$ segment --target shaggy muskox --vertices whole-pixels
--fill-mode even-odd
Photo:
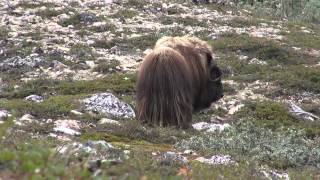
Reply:
[[[166,126],[174,126],[182,128],[186,128],[190,127],[192,116],[192,112],[209,107],[211,103],[220,99],[223,95],[221,79],[221,72],[212,57],[212,48],[205,42],[195,37],[163,37],[157,41],[153,51],[146,55],[141,65],[138,76],[137,85],[137,115],[138,119],[151,125]]]

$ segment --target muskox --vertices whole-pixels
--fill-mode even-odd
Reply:
[[[175,126],[181,128],[186,128],[190,127],[193,112],[209,107],[211,103],[218,100],[223,97],[223,92],[221,80],[221,71],[212,57],[212,48],[206,42],[194,37],[164,37],[159,39],[156,43],[154,49],[150,53],[146,55],[139,69],[136,91],[137,90],[136,98],[137,106],[137,118],[143,122],[151,125],[164,126]]]

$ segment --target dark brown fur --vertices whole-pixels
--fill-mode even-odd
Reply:
[[[221,73],[219,69],[216,65],[211,56],[212,52],[211,47],[206,43],[197,38],[189,37],[165,37],[158,40],[153,51],[144,58],[138,75],[137,90],[137,111],[138,119],[151,125],[168,126],[175,126],[183,128],[189,127],[192,120],[192,112],[204,108],[209,107],[212,102],[222,98],[222,87],[221,80],[212,80],[220,77]]]

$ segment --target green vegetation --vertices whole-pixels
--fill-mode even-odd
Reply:
[[[3,96],[9,98],[23,98],[29,95],[33,94],[46,95],[54,93],[60,95],[75,95],[92,93],[99,92],[103,92],[109,90],[115,93],[121,94],[124,93],[133,93],[134,91],[136,76],[135,74],[126,74],[114,73],[116,74],[111,74],[104,78],[90,81],[70,81],[66,80],[62,81],[58,81],[49,79],[39,79],[27,82],[21,85],[21,88],[15,90],[11,87],[6,88],[7,92],[5,92]]]
[[[260,38],[255,38],[244,35],[225,34],[218,40],[212,42],[214,49],[219,53],[220,57],[219,63],[223,69],[230,66],[236,75],[228,78],[244,82],[251,82],[256,80],[271,81],[283,88],[279,90],[286,94],[290,94],[303,91],[307,91],[315,93],[319,93],[320,86],[319,83],[319,72],[316,68],[310,67],[306,67],[305,64],[314,64],[317,62],[316,58],[283,46],[281,46],[277,43],[273,41]],[[267,62],[267,65],[249,64],[248,61],[253,58],[257,58],[261,61]],[[239,53],[247,56],[249,60],[239,60],[237,56]]]
[[[242,17],[235,17],[228,21],[216,21],[220,24],[229,25],[227,26],[242,28],[253,26],[260,26],[261,23],[266,23],[268,22],[260,19],[250,17],[246,18]]]
[[[292,168],[306,166],[310,165],[316,167],[319,165],[320,159],[319,143],[318,139],[312,140],[307,139],[304,133],[301,131],[290,129],[286,131],[275,132],[252,123],[247,119],[237,123],[231,128],[222,133],[211,133],[192,137],[187,140],[183,140],[175,145],[177,147],[183,150],[186,149],[192,149],[205,154],[213,154],[217,153],[230,154],[237,159],[246,159],[249,161],[255,161],[263,164],[267,164],[275,168],[282,169]]]
[[[320,49],[320,28],[319,26],[305,23],[298,23],[300,24],[294,23],[288,23],[287,26],[289,32],[283,32],[283,34],[286,38],[285,41],[287,41],[290,45],[299,47],[303,49],[310,49],[308,48]],[[302,31],[304,30],[300,27],[305,27],[307,31],[311,31],[309,33],[305,32]]]
[[[8,109],[9,110],[16,116],[21,116],[25,114],[31,114],[37,117],[38,118],[58,118],[63,117],[69,115],[71,110],[75,109],[77,106],[76,100],[76,96],[53,96],[43,102],[39,103],[31,102],[24,100],[19,99],[5,100],[0,100],[0,108]]]
[[[6,27],[2,26],[0,28],[0,41],[4,40],[8,38],[8,29]]]
[[[185,26],[195,26],[206,27],[208,25],[207,22],[203,21],[198,21],[197,19],[190,17],[184,17],[186,18],[178,17],[174,17],[166,16],[161,19],[162,24],[168,25],[171,24],[176,23],[181,24]]]
[[[147,34],[149,35],[138,36],[140,37],[135,37],[128,39],[125,40],[126,44],[126,45],[128,48],[129,49],[137,49],[143,50],[148,48],[152,48],[157,41],[161,36],[158,34]],[[125,42],[120,42],[123,43]]]
[[[316,59],[302,53],[300,53],[294,50],[284,46],[280,46],[279,44],[274,41],[263,38],[257,38],[246,35],[228,34],[224,34],[217,41],[212,41],[212,45],[215,50],[225,53],[235,52],[240,51],[245,54],[249,56],[250,59],[255,57],[263,61],[276,65],[280,64],[283,65],[291,65],[313,63],[317,60]]]
[[[100,48],[109,49],[113,47],[114,45],[115,47],[115,42],[112,40],[106,39],[108,38],[102,37],[104,38],[98,39],[95,40],[93,45],[92,46],[96,48]]]
[[[161,144],[165,143],[170,145],[178,141],[176,140],[183,139],[189,137],[193,134],[197,134],[196,130],[190,130],[186,132],[182,130],[178,130],[170,127],[166,128],[156,127],[144,127],[141,123],[136,120],[129,120],[125,121],[120,121],[121,126],[108,124],[99,126],[98,129],[88,129],[86,133],[81,136],[83,140],[92,139],[98,140],[99,139],[103,139],[109,142],[131,142],[136,143],[140,141],[146,141],[152,143]],[[167,147],[167,144],[162,146]]]
[[[55,7],[55,4],[54,3],[44,2],[40,2],[42,1],[38,2],[34,1],[32,2],[22,1],[18,3],[17,7],[32,9],[37,8],[44,7],[42,6],[51,8]]]
[[[93,51],[92,52],[92,48],[86,45],[82,44],[77,44],[73,45],[70,49],[70,54],[76,58],[76,60],[93,60],[95,59],[95,55]]]
[[[182,164],[178,162],[168,163],[161,159],[151,155],[151,153],[141,149],[139,151],[135,150],[131,151],[127,160],[119,163],[114,163],[111,161],[103,161],[99,167],[102,171],[97,177],[93,177],[92,174],[93,169],[88,166],[89,163],[85,154],[80,155],[77,159],[70,157],[66,158],[55,152],[53,143],[50,140],[47,144],[45,141],[30,141],[29,143],[20,145],[16,144],[10,144],[10,145],[2,143],[0,147],[0,163],[2,167],[0,174],[1,177],[12,178],[33,178],[37,179],[50,178],[54,179],[59,178],[77,179],[114,178],[125,178],[130,177],[130,179],[152,178],[153,179],[182,179],[186,178],[199,179],[210,179],[214,177],[237,178],[253,178],[252,172],[255,168],[242,163],[238,166],[220,166],[213,169],[209,166],[194,162],[192,163],[190,167],[186,167]]]
[[[117,13],[112,16],[112,17],[116,18],[120,18],[129,19],[134,17],[139,14],[136,12],[138,11],[136,11],[125,9],[121,10],[120,9]]]
[[[66,27],[70,25],[72,25],[77,29],[81,29],[83,27],[87,27],[85,26],[94,22],[101,21],[105,20],[104,19],[104,17],[100,16],[95,16],[95,14],[89,13],[80,13],[76,12],[68,18],[58,22],[61,26]]]
[[[303,22],[308,22],[319,23],[320,11],[320,4],[318,0],[271,0],[267,1],[259,0],[232,0],[233,4],[234,2],[237,7],[242,7],[250,10],[255,17],[261,17],[265,18],[266,17],[280,19],[285,18],[291,21],[296,22],[296,21]]]
[[[316,68],[309,68],[302,66],[293,66],[291,67],[290,67],[286,70],[282,72],[279,71],[272,74],[272,80],[276,81],[280,86],[286,88],[288,91],[288,93],[292,92],[307,91],[312,92],[317,94],[320,93],[320,71]]]
[[[70,163],[69,159],[65,159],[61,157],[55,152],[54,147],[52,143],[45,143],[45,141],[32,141],[32,140],[27,143],[16,144],[2,143],[0,145],[0,164],[2,168],[0,172],[0,176],[5,178],[40,179],[46,178],[53,179],[60,177],[67,178],[75,179],[82,178],[87,178],[91,176],[88,170],[83,168],[81,162],[75,162],[73,166],[66,166]]]
[[[38,40],[42,38],[39,33],[31,33],[30,36],[33,41],[27,41],[24,36],[23,39],[19,45],[12,44],[10,41],[6,44],[7,49],[5,50],[6,54],[2,55],[7,58],[18,56],[25,57],[29,55],[35,51],[33,50],[40,48],[41,46],[42,45],[38,42],[35,41]]]
[[[111,32],[115,32],[117,28],[116,27],[116,26],[109,21],[106,21],[106,24],[103,24],[99,26],[93,26],[89,28],[90,31],[98,33],[101,32],[105,32],[109,31]]]
[[[97,65],[93,70],[97,72],[103,73],[107,73],[114,72],[116,71],[116,67],[120,65],[120,62],[116,60],[111,60],[113,61],[106,62],[102,62]]]
[[[126,4],[125,2],[125,6],[130,7],[134,7],[139,9],[143,9],[143,8],[146,4],[146,2],[139,0],[128,0]]]
[[[293,116],[289,113],[287,108],[282,104],[276,102],[268,101],[263,101],[261,102],[247,102],[245,106],[237,113],[237,117],[248,120],[252,122],[258,126],[262,126],[272,130],[280,130],[288,128],[293,128],[297,129],[304,130],[309,137],[314,137],[320,135],[320,123],[318,122],[306,121]]]
[[[224,116],[226,114],[226,110],[225,110],[221,108],[211,108],[206,111],[202,111],[195,113],[194,114],[192,120],[193,118],[193,122],[211,122],[212,117],[217,116]]]
[[[57,10],[53,7],[49,6],[50,7],[46,7],[46,9],[42,10],[38,10],[40,11],[36,12],[37,15],[42,17],[45,18],[50,18],[55,17],[59,15],[67,12],[67,10]]]
[[[12,116],[0,121],[0,179],[182,179],[265,179],[261,168],[272,169],[278,172],[287,172],[291,179],[319,179],[320,155],[320,121],[308,121],[292,114],[282,100],[292,99],[303,109],[320,117],[320,111],[317,97],[320,92],[320,74],[316,52],[320,49],[320,26],[308,22],[319,22],[318,0],[302,0],[300,6],[289,6],[296,4],[298,0],[273,0],[269,1],[251,0],[234,1],[238,6],[186,2],[185,0],[163,1],[128,0],[119,4],[115,3],[106,5],[100,2],[84,3],[73,1],[63,7],[58,3],[50,3],[37,1],[29,2],[22,1],[5,10],[14,21],[5,26],[0,26],[0,60],[19,56],[23,58],[35,53],[45,61],[39,68],[23,67],[5,69],[0,72],[0,108],[9,111]],[[121,56],[142,57],[145,49],[152,48],[157,40],[164,36],[183,36],[187,33],[207,41],[213,46],[216,60],[223,72],[222,79],[232,83],[223,83],[225,97],[207,109],[193,114],[193,122],[229,123],[232,127],[222,132],[205,133],[190,129],[184,130],[171,127],[152,127],[144,125],[136,119],[112,118],[122,124],[97,124],[106,115],[87,112],[81,114],[71,113],[71,110],[85,111],[81,100],[95,93],[110,92],[135,108],[135,100],[136,72],[122,73],[119,60],[105,60],[106,50],[115,46],[120,49]],[[72,141],[85,143],[91,140],[104,140],[114,146],[124,157],[93,162],[86,153],[60,154],[56,148],[66,144],[61,140],[64,134],[53,132],[54,124],[57,119],[76,119],[81,127],[81,136],[68,136]],[[49,63],[56,60],[63,63],[76,73],[81,69],[97,72],[104,77],[91,80],[74,80],[71,76],[59,81],[44,77],[37,78],[36,74],[45,75],[57,70],[49,67]],[[235,28],[244,28],[253,26],[273,27],[280,30],[283,39],[274,40],[267,37],[260,38],[245,34],[227,33],[220,34],[213,28],[219,25]],[[196,161],[195,158],[202,156],[206,158],[219,154],[230,155],[237,165],[216,165],[212,166]],[[169,151],[180,152],[186,150],[195,150],[193,154],[183,154],[190,161],[186,163],[176,160],[166,160],[163,154]],[[49,34],[49,28],[45,27],[38,28],[38,18],[43,19],[51,29],[52,22],[68,28],[70,33],[58,30],[56,35]],[[250,92],[263,95],[270,100],[257,100],[245,99],[244,88],[249,88]],[[45,99],[41,104],[23,99],[31,94],[40,95]],[[19,117],[29,113],[36,119],[32,122],[19,125]],[[24,16],[30,13],[40,17],[27,17],[28,26],[19,26],[18,19],[24,23]],[[245,105],[233,115],[228,113],[231,107],[240,104]],[[150,22],[154,22],[164,24],[154,29],[141,25]],[[92,61],[98,65],[91,69],[83,62]],[[210,16],[207,20],[197,19],[198,15]],[[274,21],[280,17],[286,17],[290,21]],[[67,18],[62,20],[61,14],[67,14]],[[53,138],[52,133],[58,134],[59,138]],[[186,30],[186,26],[191,27],[194,31]],[[252,11],[240,10],[244,7]],[[24,81],[30,77],[35,80]],[[166,6],[167,14],[162,8]],[[138,21],[130,24],[132,20]]]

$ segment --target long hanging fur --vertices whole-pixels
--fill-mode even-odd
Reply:
[[[192,112],[196,110],[204,108],[211,104],[215,100],[220,98],[220,93],[212,95],[208,90],[210,85],[211,67],[215,65],[211,57],[212,51],[210,46],[200,39],[192,37],[165,37],[158,40],[152,52],[145,57],[141,65],[138,76],[137,89],[137,113],[138,119],[151,125],[166,126],[175,126],[183,128],[189,127],[192,120]],[[219,97],[214,99],[209,95]]]

